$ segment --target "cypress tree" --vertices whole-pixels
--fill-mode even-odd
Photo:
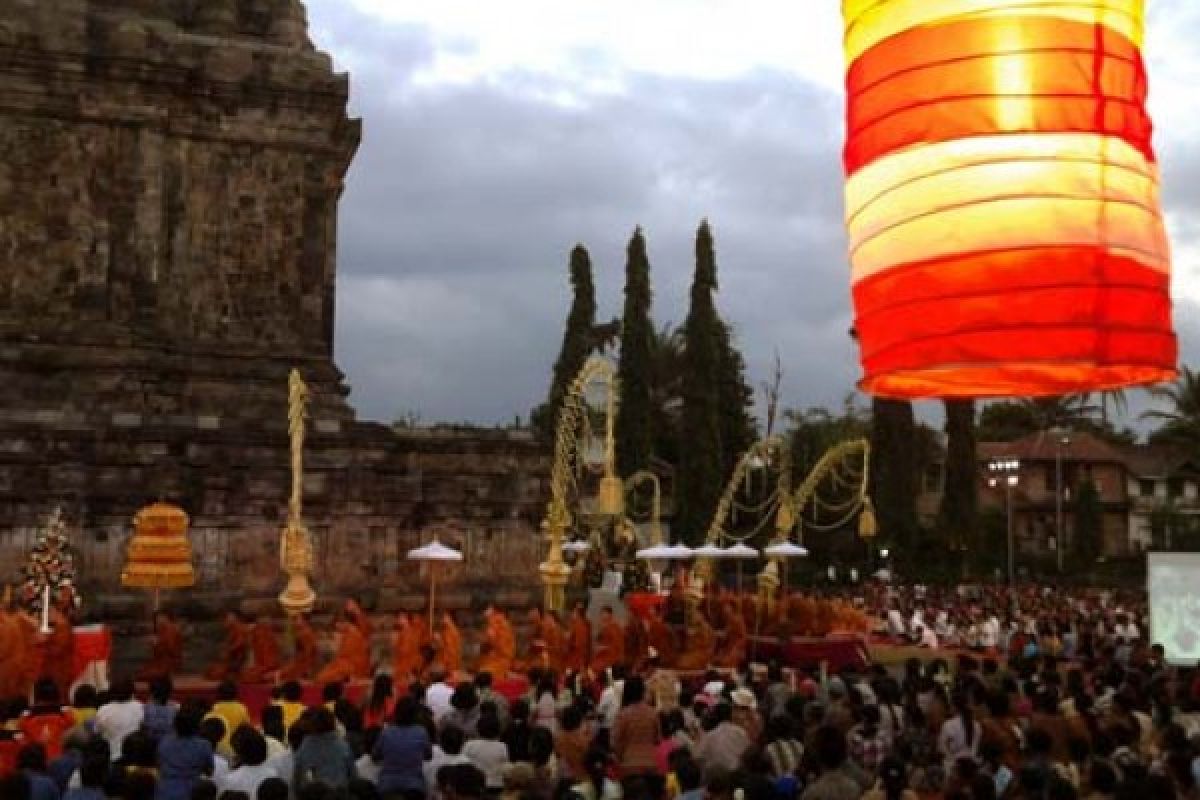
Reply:
[[[567,317],[561,348],[553,368],[552,383],[546,401],[532,412],[532,423],[538,435],[546,442],[552,442],[555,434],[559,413],[568,388],[586,362],[592,350],[592,338],[596,309],[595,290],[589,253],[582,244],[577,244],[570,253],[569,271],[573,294],[572,304]]]
[[[719,326],[719,356],[717,384],[721,439],[721,473],[724,479],[731,474],[741,456],[757,439],[757,427],[751,413],[754,401],[753,389],[746,383],[744,358],[734,344],[731,328],[718,318]]]
[[[969,544],[969,538],[976,528],[978,506],[975,425],[975,405],[973,399],[946,400],[944,404],[946,416],[945,427],[946,437],[945,481],[938,516],[939,527],[948,537],[948,543],[958,551]]]
[[[715,307],[712,294],[717,289],[716,266],[712,237],[708,224],[704,220],[697,231],[695,247],[696,260],[688,313],[684,327],[684,365],[681,394],[683,403],[680,429],[679,462],[676,474],[674,528],[694,544],[702,541],[722,490],[724,478],[723,465],[720,379],[723,367],[722,340],[725,332]]]
[[[627,247],[625,298],[621,331],[621,344],[618,371],[621,392],[616,424],[617,467],[620,475],[626,477],[647,466],[652,452],[653,440],[651,423],[652,409],[651,395],[653,342],[655,334],[650,315],[652,296],[647,251],[642,229],[637,227]]]

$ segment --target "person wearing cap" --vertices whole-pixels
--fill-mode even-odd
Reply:
[[[750,742],[756,742],[760,739],[763,728],[762,720],[757,710],[757,700],[754,692],[747,688],[742,687],[734,690],[731,695],[732,705],[732,722],[744,730]]]
[[[731,773],[737,769],[745,752],[749,747],[751,742],[744,729],[732,722],[732,710],[730,705],[722,702],[713,707],[709,713],[713,726],[702,737],[696,749],[696,756],[704,768],[706,775],[711,775],[715,770]]]

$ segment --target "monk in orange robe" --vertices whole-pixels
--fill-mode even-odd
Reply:
[[[615,619],[612,608],[606,606],[601,613],[601,620],[590,666],[594,674],[599,675],[616,664],[623,663],[625,639],[622,627]]]
[[[690,618],[687,629],[687,637],[685,645],[677,660],[677,669],[681,671],[694,671],[707,669],[711,662],[714,649],[714,638],[712,629],[702,613],[698,611],[689,612]]]
[[[280,668],[280,654],[273,623],[268,619],[255,620],[250,629],[249,645],[253,663],[243,667],[241,681],[245,683],[258,683],[271,681]]]
[[[578,673],[582,672],[591,661],[591,645],[592,635],[591,626],[582,603],[577,603],[573,609],[567,635],[566,656],[564,660],[564,669],[569,672]]]
[[[364,679],[370,677],[370,659],[369,646],[362,633],[361,625],[351,616],[344,615],[337,624],[338,646],[334,658],[316,677],[316,682],[321,685]]]
[[[158,678],[169,677],[179,672],[182,666],[183,650],[183,642],[182,635],[178,626],[167,612],[161,610],[154,613],[154,632],[155,636],[150,658],[137,673],[137,680],[142,681],[150,681]]]
[[[56,607],[51,609],[49,620],[51,624],[52,632],[46,636],[43,643],[44,663],[42,673],[53,680],[58,688],[61,697],[67,698],[77,676],[75,670],[75,641],[73,623],[62,609]]]
[[[224,623],[226,631],[226,637],[217,660],[211,664],[205,672],[205,676],[210,680],[221,681],[234,679],[243,669],[249,653],[249,627],[238,613],[231,611],[226,613]]]
[[[545,644],[545,662],[543,666],[557,674],[562,671],[562,655],[564,651],[564,634],[558,621],[553,612],[543,612],[541,622],[541,637]]]
[[[487,672],[495,678],[504,678],[511,670],[515,654],[515,638],[505,615],[490,604],[485,612],[485,626],[481,648],[481,655],[478,667],[478,672]]]
[[[443,611],[440,635],[441,662],[449,679],[462,669],[462,639],[460,630],[456,624],[452,613],[448,611]]]
[[[19,651],[22,655],[20,667],[19,696],[26,697],[31,693],[34,684],[43,673],[43,650],[39,645],[39,633],[40,623],[33,615],[26,613],[19,613],[17,617],[20,636]]]
[[[645,666],[649,643],[644,619],[635,614],[631,614],[624,627],[624,659],[632,672],[641,673]]]
[[[22,696],[20,690],[23,679],[24,665],[24,656],[20,648],[23,638],[17,613],[11,610],[6,601],[0,609],[0,698],[10,698]]]
[[[294,652],[291,660],[281,668],[278,680],[283,683],[308,680],[316,669],[317,659],[317,641],[315,632],[305,616],[297,615],[291,618],[292,636],[294,643]]]
[[[397,617],[393,643],[393,659],[392,678],[398,684],[408,683],[419,673],[422,662],[419,630],[408,613],[401,610]]]
[[[678,656],[678,647],[674,633],[664,622],[661,617],[652,611],[646,621],[646,634],[648,646],[656,651],[661,665],[668,668],[674,667]]]
[[[722,667],[736,667],[744,661],[746,656],[747,636],[747,629],[742,613],[731,601],[725,604],[723,614],[725,625],[723,641],[715,660],[716,665]]]

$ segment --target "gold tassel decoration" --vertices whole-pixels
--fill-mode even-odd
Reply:
[[[600,482],[597,505],[599,514],[611,516],[621,516],[624,511],[624,487],[622,481],[610,472],[606,472]]]
[[[877,535],[878,531],[876,516],[874,512],[873,505],[869,497],[865,497],[862,510],[859,519],[859,536],[863,539],[872,539]]]
[[[790,497],[785,496],[780,503],[776,515],[775,526],[776,532],[780,539],[785,540],[789,537],[796,524],[795,514],[792,501]]]

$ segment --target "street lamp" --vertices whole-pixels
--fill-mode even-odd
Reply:
[[[989,477],[988,482],[989,487],[995,488],[1002,485],[1005,490],[1007,525],[1007,543],[1008,581],[1010,585],[1015,585],[1014,512],[1012,494],[1014,488],[1018,485],[1020,464],[1019,460],[1014,458],[1001,458],[991,460],[988,464]]]
[[[1062,428],[1057,428],[1053,430],[1056,437],[1055,462],[1055,520],[1057,567],[1060,574],[1064,571],[1064,559],[1063,500],[1064,491],[1062,469],[1062,460],[1063,448],[1071,445],[1070,431]]]

